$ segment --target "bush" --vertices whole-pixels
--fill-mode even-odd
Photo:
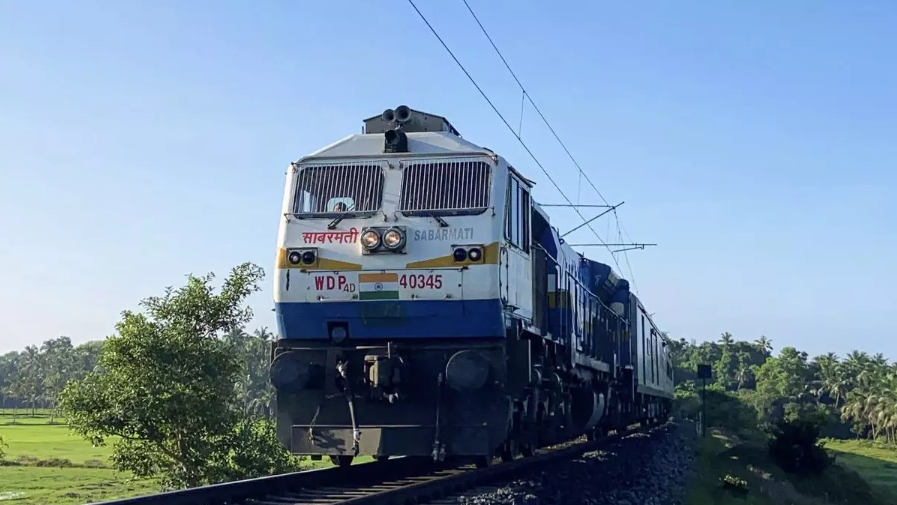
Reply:
[[[747,495],[749,492],[748,484],[746,480],[734,476],[730,474],[728,474],[721,478],[720,479],[720,484],[722,488],[727,490],[736,495]]]
[[[38,460],[35,465],[39,467],[53,467],[64,468],[73,467],[72,463],[69,459],[53,457],[49,459],[43,460]]]
[[[756,409],[748,402],[743,399],[741,393],[727,392],[715,385],[707,387],[706,394],[706,427],[719,426],[728,428],[739,433],[756,428],[758,415]],[[702,408],[700,388],[694,390],[681,384],[677,388],[674,408],[676,412],[689,418],[696,419]]]
[[[820,425],[813,419],[799,419],[782,420],[770,431],[773,437],[768,444],[768,451],[771,458],[780,468],[789,473],[818,474],[830,466],[833,460],[824,449],[824,443],[819,441]]]

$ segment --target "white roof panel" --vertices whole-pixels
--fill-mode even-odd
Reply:
[[[417,155],[422,154],[429,154],[433,155],[466,153],[475,154],[492,154],[490,151],[457,136],[443,132],[408,132],[407,136],[409,153]],[[325,159],[366,156],[383,156],[384,134],[353,134],[301,158],[298,162],[305,162],[320,159]],[[386,156],[407,156],[407,152],[406,153],[386,154]]]

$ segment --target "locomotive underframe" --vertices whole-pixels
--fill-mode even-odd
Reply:
[[[302,364],[300,371],[292,371],[293,385],[279,381],[277,400],[277,427],[279,440],[295,454],[349,457],[358,455],[387,456],[424,456],[439,460],[449,457],[509,457],[583,434],[591,436],[668,414],[670,401],[639,393],[633,388],[632,371],[627,368],[604,372],[571,364],[568,348],[522,331],[510,331],[505,339],[459,340],[404,339],[378,342],[279,340],[271,351],[274,360],[289,352],[291,362]]]
[[[280,340],[274,349],[274,358],[290,351],[303,363],[309,363],[319,371],[304,372],[310,377],[298,391],[286,392],[279,387],[277,403],[279,439],[296,454],[349,456],[360,455],[390,456],[398,455],[442,457],[446,454],[489,455],[506,439],[511,415],[511,403],[504,388],[507,378],[504,363],[504,348],[502,339],[478,342],[416,339],[397,342],[369,342],[335,345],[331,342]],[[389,369],[388,377],[376,377],[384,374],[382,368]],[[471,353],[477,353],[477,357],[464,361]],[[446,367],[454,356],[456,360],[451,367]]]

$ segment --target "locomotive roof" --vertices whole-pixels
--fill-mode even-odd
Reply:
[[[550,225],[551,221],[550,222],[550,217],[541,205],[536,201],[532,199],[532,206],[533,210],[537,211],[542,218]]]
[[[437,126],[441,122],[446,127],[450,133],[460,136],[460,134],[448,120],[448,119],[442,116],[409,108],[412,116],[416,116],[419,121],[418,127],[422,126],[428,131],[443,131]],[[365,125],[365,132],[370,133],[379,133],[383,131],[382,128],[389,128],[390,123],[387,123],[381,119],[381,113],[362,120]],[[371,131],[371,127],[382,129],[378,131]],[[436,126],[437,130],[426,129]]]
[[[494,152],[459,137],[446,132],[407,132],[409,154],[418,155],[460,154],[483,155],[495,156]],[[383,134],[352,134],[297,160],[297,163],[319,159],[327,159],[334,158],[383,156],[383,146],[384,138]],[[408,152],[401,154],[407,156]]]

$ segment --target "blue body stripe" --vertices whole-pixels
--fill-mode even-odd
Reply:
[[[354,339],[437,338],[474,338],[505,337],[505,327],[500,299],[451,301],[433,300],[399,301],[368,301],[310,303],[302,302],[276,303],[275,308],[277,324],[280,338],[299,339],[328,339],[328,323],[347,322],[349,337]]]

